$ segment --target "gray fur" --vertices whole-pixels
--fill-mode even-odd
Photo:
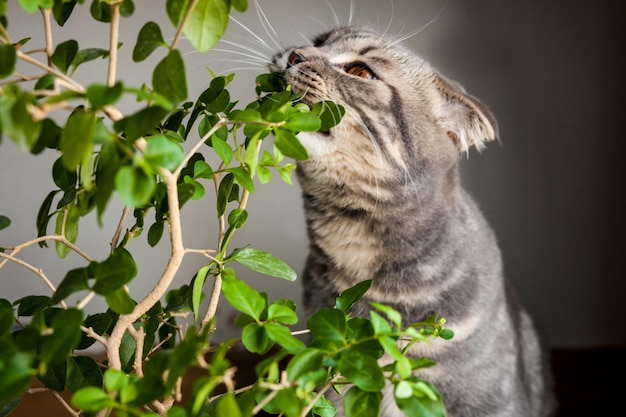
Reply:
[[[354,313],[366,316],[369,300],[389,304],[402,312],[405,323],[418,322],[436,311],[448,319],[447,326],[456,332],[453,340],[414,345],[411,355],[433,359],[438,365],[420,373],[441,391],[449,417],[523,416],[541,417],[550,415],[552,404],[544,377],[545,371],[537,337],[530,318],[504,279],[501,256],[494,234],[470,196],[461,188],[457,161],[473,146],[479,149],[497,137],[498,128],[490,111],[461,87],[441,76],[433,67],[395,41],[367,28],[344,27],[320,36],[313,46],[289,49],[276,56],[273,69],[283,72],[287,82],[310,103],[331,99],[347,108],[343,122],[328,133],[301,133],[299,137],[311,158],[299,164],[297,174],[302,187],[311,246],[304,275],[306,309],[310,312],[333,304],[337,294],[365,279],[374,279],[373,286]],[[378,79],[364,79],[345,72],[355,62],[367,65]],[[391,417],[402,415],[393,402],[393,395],[385,395],[382,416]]]

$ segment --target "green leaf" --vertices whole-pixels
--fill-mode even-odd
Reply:
[[[55,305],[66,298],[73,293],[89,289],[88,277],[86,268],[77,268],[69,271],[59,285],[53,296],[50,300],[50,305]]]
[[[199,309],[203,294],[203,287],[207,277],[210,270],[210,266],[205,266],[200,268],[193,281],[192,294],[192,310],[194,314],[194,320],[198,320]]]
[[[400,313],[392,307],[378,303],[370,302],[370,304],[378,310],[384,313],[391,322],[395,325],[398,330],[400,330],[402,325],[402,317]]]
[[[416,390],[414,386],[414,395],[407,398],[399,398],[396,394],[395,401],[398,406],[407,417],[445,417],[446,415],[445,408],[440,396],[435,391],[432,395],[436,395],[434,399],[429,396],[419,392],[419,388],[416,393]],[[422,385],[426,385],[423,381]]]
[[[166,11],[169,18],[173,26],[178,26],[181,21],[183,16],[189,5],[190,0],[167,0],[166,5]]]
[[[233,158],[234,154],[232,149],[225,141],[221,139],[214,135],[211,139],[211,144],[215,152],[226,165],[229,165]]]
[[[269,306],[268,311],[268,320],[275,320],[275,321],[290,325],[297,323],[298,319],[297,315],[295,311],[289,307],[281,304],[276,301]]]
[[[7,228],[11,224],[11,220],[7,217],[3,215],[0,215],[0,230]]]
[[[7,95],[0,95],[0,130],[3,135],[7,135],[19,148],[26,151],[32,149],[36,144],[42,128],[42,122],[33,119],[33,115],[29,112],[28,107],[36,104],[35,99],[31,94],[22,91],[11,85],[5,87],[4,92]],[[15,93],[10,96],[9,93]]]
[[[54,390],[58,392],[62,392],[65,388],[67,377],[67,370],[68,366],[66,361],[59,361],[48,366],[44,374],[38,375],[38,379],[43,382],[45,386]]]
[[[90,269],[96,281],[92,288],[97,293],[103,295],[107,295],[119,289],[124,285],[131,281],[137,274],[137,268],[134,260],[131,254],[123,247],[118,247],[106,260],[100,263],[94,262],[90,265]]]
[[[61,190],[66,191],[71,189],[75,189],[78,177],[75,170],[68,170],[64,165],[61,158],[58,158],[53,165],[52,174],[54,182]]]
[[[215,46],[225,31],[229,20],[230,2],[226,0],[200,0],[192,12],[184,29],[185,36],[195,49],[201,52],[205,52]]]
[[[232,5],[237,11],[242,13],[246,11],[248,6],[247,1],[248,0],[231,0],[231,3]]]
[[[368,291],[372,284],[374,280],[367,280],[361,282],[350,288],[342,292],[336,299],[336,308],[344,312],[346,312],[359,301],[361,300],[364,294]]]
[[[194,170],[193,177],[196,178],[200,178],[211,179],[213,176],[213,171],[209,164],[205,161],[203,160],[199,160],[195,162],[194,166]]]
[[[172,171],[184,160],[185,153],[181,145],[171,140],[167,137],[163,135],[155,135],[146,137],[147,144],[145,149],[144,156],[145,160],[157,169],[161,167]]]
[[[20,403],[21,402],[21,398],[17,398],[10,401],[0,403],[0,417],[5,417],[13,411]]]
[[[248,214],[246,210],[237,208],[229,213],[228,218],[228,222],[229,226],[236,228],[241,228],[245,223],[248,217]]]
[[[321,121],[318,116],[312,113],[308,112],[297,112],[287,119],[286,123],[283,127],[296,131],[318,131],[321,127]]]
[[[50,192],[44,200],[38,212],[36,223],[38,232],[38,238],[47,234],[47,226],[51,217],[50,211],[53,200],[55,195],[60,191],[56,190],[51,192]],[[46,242],[40,243],[40,247],[47,247]]]
[[[263,120],[261,115],[259,111],[254,109],[247,109],[243,110],[233,110],[229,115],[229,120],[237,122],[262,122]]]
[[[120,168],[115,177],[115,187],[118,192],[123,203],[129,207],[141,207],[149,202],[156,189],[156,180],[154,176],[146,173],[141,167],[125,166]]]
[[[125,132],[127,140],[133,141],[140,137],[144,136],[150,133],[154,132],[155,128],[168,113],[167,108],[157,105],[153,105],[140,110],[114,123],[114,129],[118,132]]]
[[[121,370],[112,369],[108,369],[104,374],[104,385],[107,390],[112,392],[121,390],[128,385],[129,381],[129,376]]]
[[[304,343],[292,335],[291,331],[283,325],[272,322],[267,322],[264,327],[270,339],[282,346],[285,350],[291,354],[295,354],[303,350],[305,347]]]
[[[245,326],[242,332],[242,342],[248,351],[259,354],[264,354],[268,352],[274,344],[273,340],[269,336],[265,327],[255,322],[253,322]]]
[[[103,377],[101,368],[95,360],[88,356],[77,356],[75,357],[71,357],[68,362],[67,383],[68,388],[73,392],[75,392],[84,387],[91,386],[102,387],[103,381]]]
[[[34,358],[32,354],[17,351],[14,345],[9,345],[9,338],[0,338],[0,349],[3,353],[0,357],[0,401],[9,400],[23,393],[30,385],[35,372],[31,367]]]
[[[12,75],[15,69],[16,59],[17,61],[16,53],[16,49],[15,45],[9,44],[0,44],[0,79],[8,77]]]
[[[322,365],[324,357],[324,353],[317,349],[311,348],[307,348],[302,350],[295,355],[291,359],[288,364],[286,370],[288,378],[288,381],[292,382],[296,380],[302,375],[319,370]]]
[[[78,51],[78,44],[75,40],[71,39],[69,40],[58,44],[54,52],[51,57],[52,62],[61,72],[66,73],[70,67]]]
[[[108,57],[110,53],[108,49],[94,48],[86,48],[88,49],[79,50],[76,54],[71,64],[72,69],[73,67],[72,73],[82,64],[94,60],[98,58],[104,58]]]
[[[79,107],[71,113],[62,132],[60,140],[61,148],[63,152],[62,159],[67,169],[71,171],[75,169],[90,157],[93,151],[93,141],[95,130],[96,120],[96,115],[93,111],[89,111]]]
[[[65,2],[55,2],[53,9],[53,15],[58,25],[62,27],[66,22],[69,18],[76,4],[76,0],[73,0]]]
[[[237,183],[241,185],[245,189],[251,193],[254,193],[255,188],[254,187],[254,183],[249,172],[245,168],[241,167],[237,167],[230,170],[233,174]]]
[[[132,298],[128,294],[124,288],[118,288],[118,289],[107,294],[105,297],[106,302],[109,307],[118,314],[128,314],[132,313],[135,308],[135,303]]]
[[[73,406],[88,412],[94,413],[101,410],[115,406],[117,403],[106,394],[101,388],[93,387],[85,387],[76,392],[71,398],[71,402]]]
[[[242,248],[234,251],[228,260],[233,260],[254,271],[268,275],[293,281],[297,278],[297,273],[284,262],[270,253],[251,248]]]
[[[344,313],[338,310],[329,308],[322,308],[309,318],[307,324],[314,338],[320,341],[326,346],[335,349],[345,345],[346,318]]]
[[[31,295],[23,297],[17,300],[12,304],[18,305],[17,313],[18,317],[27,316],[33,316],[37,312],[47,307],[50,301],[50,297],[41,295]]]
[[[92,84],[87,87],[86,96],[94,109],[99,109],[117,102],[120,98],[123,92],[123,84],[120,81],[111,87],[101,84]]]
[[[258,321],[266,307],[266,301],[260,294],[249,286],[244,281],[237,279],[224,277],[222,284],[222,290],[229,303],[238,310]]]
[[[187,97],[187,86],[185,68],[181,53],[177,48],[169,51],[168,55],[158,63],[154,70],[152,78],[152,84],[155,92],[160,94],[174,102],[183,102]]]
[[[382,371],[376,359],[368,355],[364,355],[354,350],[348,350],[341,353],[338,363],[338,368],[342,375],[359,388],[364,391],[371,392],[380,392],[383,388],[385,384],[385,379]]]
[[[355,386],[346,393],[344,400],[344,409],[346,417],[378,417],[382,399],[382,394],[379,392],[367,392],[362,390]]]
[[[224,176],[220,182],[218,192],[216,204],[217,208],[217,216],[220,217],[223,215],[229,202],[232,191],[234,187],[234,174],[230,173]]]
[[[275,136],[275,146],[286,156],[298,160],[305,160],[308,158],[308,154],[305,148],[300,143],[296,136],[289,130],[281,128],[277,128],[274,132]]]
[[[137,42],[132,53],[132,58],[134,62],[139,62],[145,59],[157,48],[161,46],[168,47],[164,40],[159,26],[156,22],[148,21],[141,29],[138,34]]]
[[[333,102],[329,101],[322,101],[324,102],[319,102],[313,105],[312,113],[316,114],[320,117],[321,123],[320,131],[324,132],[335,126],[340,122],[342,118],[345,113],[345,109],[341,106]]]
[[[60,235],[64,226],[65,237],[70,243],[75,243],[77,238],[80,214],[78,207],[74,204],[69,204],[66,209],[57,215],[56,230],[55,228],[56,233]],[[65,258],[70,251],[70,248],[60,241],[55,241],[55,246],[57,253],[60,258]]]
[[[65,310],[59,310],[53,317],[51,321],[52,332],[42,338],[40,358],[43,363],[56,363],[61,361],[65,362],[66,358],[79,342],[81,334],[80,326],[83,321],[83,314],[81,310],[72,308]]]
[[[152,247],[156,246],[160,240],[163,234],[164,230],[164,221],[156,221],[149,229],[147,238],[148,244]]]

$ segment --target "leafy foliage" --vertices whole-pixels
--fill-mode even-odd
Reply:
[[[112,410],[119,416],[251,416],[261,411],[288,416],[332,416],[336,412],[325,394],[343,386],[343,406],[347,416],[377,416],[385,387],[390,386],[398,406],[409,416],[444,416],[444,409],[437,389],[414,374],[433,362],[408,358],[405,353],[414,344],[432,338],[450,339],[453,334],[436,315],[405,327],[399,313],[391,307],[372,303],[370,317],[352,317],[350,310],[368,291],[372,281],[363,282],[337,296],[335,308],[324,308],[312,315],[307,322],[309,340],[305,342],[291,328],[299,322],[295,302],[283,299],[273,301],[238,278],[233,263],[261,274],[294,281],[297,274],[283,261],[268,252],[251,247],[231,248],[231,238],[248,221],[247,202],[257,183],[267,184],[275,171],[288,184],[296,164],[285,159],[305,160],[308,154],[296,136],[301,131],[327,131],[339,123],[345,109],[329,101],[307,107],[278,74],[261,74],[256,80],[257,99],[243,108],[233,101],[227,88],[235,75],[216,76],[195,101],[189,101],[184,59],[176,46],[181,32],[199,52],[212,48],[225,31],[231,10],[246,11],[247,0],[166,0],[164,9],[178,34],[168,46],[157,23],[147,21],[139,31],[132,55],[136,63],[161,52],[162,56],[144,86],[126,86],[110,68],[106,82],[81,86],[71,77],[85,63],[102,57],[115,64],[117,49],[81,48],[76,40],[60,42],[37,67],[46,69],[30,91],[15,72],[16,61],[34,62],[21,48],[26,41],[13,42],[7,30],[5,1],[0,2],[0,78],[6,79],[0,91],[0,133],[20,148],[35,155],[49,149],[61,155],[51,166],[53,188],[42,203],[36,220],[37,238],[17,246],[0,248],[0,269],[10,261],[25,266],[47,281],[43,271],[20,260],[20,250],[38,244],[44,248],[52,240],[61,259],[73,252],[84,258],[83,265],[71,268],[50,295],[33,294],[14,301],[0,300],[0,415],[7,415],[16,407],[35,376],[48,390],[73,392],[70,406],[87,415]],[[216,190],[215,219],[221,227],[216,248],[199,251],[211,260],[182,288],[171,288],[172,279],[184,257],[194,252],[183,247],[180,232],[181,211],[187,201],[202,199],[209,184]],[[124,216],[131,213],[135,224],[114,234],[110,255],[99,262],[78,248],[79,225],[94,209],[99,222],[115,192],[126,206]],[[168,232],[172,254],[158,284],[141,299],[133,300],[126,286],[139,274],[128,242],[141,236],[145,227],[147,244],[155,247]],[[267,355],[256,367],[257,382],[235,392],[233,369],[226,354],[231,346],[240,343],[250,352]],[[239,312],[240,340],[211,344],[219,293]],[[63,26],[76,7],[85,6],[83,0],[19,0],[26,13],[44,10],[43,17]],[[88,7],[94,21],[116,24],[136,11],[133,0],[91,0]],[[180,393],[180,381],[192,366],[202,369],[202,375],[193,384],[191,397],[173,406]],[[102,297],[108,306],[107,311],[86,316],[83,308],[94,297]],[[135,97],[138,108],[124,115],[114,107],[125,94]],[[106,349],[107,359],[99,363],[83,351],[97,343]],[[178,316],[193,313],[194,325],[186,328],[177,324]],[[51,108],[69,109],[65,120],[48,117]],[[12,225],[8,217],[0,215],[0,231]],[[263,141],[272,141],[272,149],[262,150]],[[208,293],[210,300],[205,312],[200,311]],[[207,153],[217,157],[218,163],[208,163]],[[68,305],[70,297],[80,298],[74,307]],[[381,367],[383,355],[390,359]]]

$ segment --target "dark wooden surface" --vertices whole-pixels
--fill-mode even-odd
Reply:
[[[621,403],[618,399],[626,397],[626,349],[585,349],[555,350],[550,354],[554,376],[554,386],[559,405],[559,409],[555,417],[591,417],[623,415]],[[9,417],[28,417],[45,415],[47,417],[66,417],[70,415],[49,391],[25,395],[22,402]],[[239,377],[241,385],[247,383],[246,379],[253,378],[255,358],[247,355],[233,355],[232,361],[240,369]],[[64,397],[69,395],[65,392]]]

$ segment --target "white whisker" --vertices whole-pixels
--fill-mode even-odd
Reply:
[[[311,40],[305,35],[301,32],[299,32],[299,34],[309,46],[313,46],[313,44]]]
[[[329,7],[331,11],[333,18],[335,22],[336,27],[340,27],[341,25],[340,20],[336,12],[336,11],[332,5],[329,0],[324,0],[325,2]]]
[[[350,3],[349,15],[348,20],[348,25],[352,25],[352,21],[354,16],[355,6],[355,1],[353,0],[351,0]]]
[[[432,24],[438,20],[443,13],[447,6],[450,0],[448,0],[441,8],[433,18],[428,22],[420,27],[413,30],[390,43],[390,47],[395,45],[408,39],[418,34],[427,28]]]
[[[230,15],[230,19],[232,20],[249,33],[257,40],[260,45],[268,49],[269,51],[274,52],[274,49],[261,38],[251,30],[236,19]]]
[[[256,0],[254,3],[258,17],[266,33],[269,37],[271,41],[275,44],[278,49],[283,49],[283,47],[279,44],[278,40],[279,38],[277,34],[266,15],[263,11],[259,3]]]
[[[260,57],[250,54],[244,52],[226,49],[218,48],[214,48],[210,51],[222,52],[243,56],[250,59],[251,60],[262,64],[266,64],[270,62],[268,59],[261,59]]]
[[[264,62],[269,62],[270,58],[266,55],[253,48],[234,42],[223,39],[220,41],[225,44],[240,48],[253,54],[264,60]]]
[[[387,25],[384,31],[383,32],[383,37],[385,37],[388,33],[390,29],[393,22],[395,11],[394,1],[392,0],[390,0],[391,10],[391,12],[389,20]]]

